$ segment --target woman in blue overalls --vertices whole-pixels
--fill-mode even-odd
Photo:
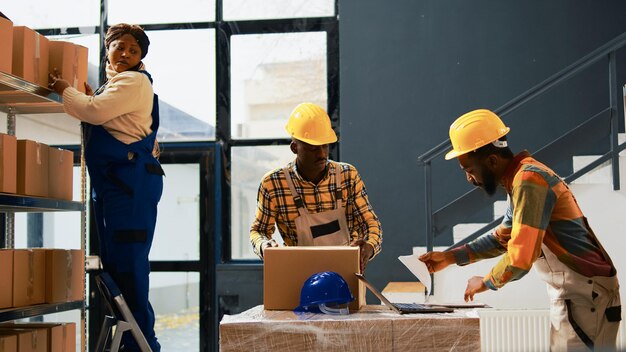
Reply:
[[[99,234],[100,254],[104,269],[110,274],[119,287],[153,352],[161,350],[154,331],[154,312],[148,300],[149,282],[149,263],[148,256],[152,243],[156,221],[158,203],[162,194],[163,180],[163,171],[155,156],[156,136],[159,125],[157,98],[152,89],[152,80],[141,60],[147,55],[149,40],[141,27],[119,23],[108,30],[105,40],[107,52],[107,82],[93,94],[90,87],[86,85],[86,94],[81,93],[60,77],[56,71],[50,75],[51,80],[50,87],[63,97],[64,111],[84,122],[85,158],[91,181],[95,217]],[[123,351],[140,351],[130,334],[124,334]]]

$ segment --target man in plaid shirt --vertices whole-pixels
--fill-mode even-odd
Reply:
[[[381,251],[382,231],[380,223],[369,201],[363,181],[353,165],[329,160],[329,144],[338,141],[327,114],[321,107],[311,103],[304,103],[297,106],[290,116],[286,129],[293,138],[289,148],[297,157],[285,167],[276,169],[266,174],[261,181],[258,192],[256,216],[250,231],[250,237],[255,253],[263,258],[263,248],[278,245],[271,238],[276,225],[286,246],[309,245],[345,245],[360,246],[361,260],[361,269],[365,270],[366,263]]]

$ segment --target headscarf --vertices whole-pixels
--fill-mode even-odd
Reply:
[[[121,37],[126,34],[130,34],[136,39],[139,46],[141,50],[141,60],[147,55],[150,42],[148,37],[144,31],[140,26],[123,23],[113,25],[113,26],[109,28],[105,37],[105,46],[108,50],[110,44],[115,40]]]

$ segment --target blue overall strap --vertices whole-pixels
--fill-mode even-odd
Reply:
[[[153,121],[151,126],[151,130],[153,131],[157,131],[160,125],[160,119],[158,101],[158,96],[155,92],[153,95],[153,102],[152,115]],[[153,83],[153,80],[151,76],[148,72],[144,70],[139,71],[147,76],[151,83]]]
[[[125,163],[132,162],[132,158],[129,160],[129,152],[143,154],[151,154],[153,150],[160,123],[159,109],[158,104],[158,95],[153,93],[153,104],[151,114],[152,116],[151,133],[143,139],[127,145],[113,137],[102,125],[92,125],[87,123],[83,123],[84,129],[84,138],[86,146],[85,151],[85,156],[88,168],[93,169],[98,166],[103,167],[111,163]],[[146,75],[152,83],[152,79],[148,72],[144,71],[137,71]],[[103,86],[96,91],[96,95],[104,91]]]

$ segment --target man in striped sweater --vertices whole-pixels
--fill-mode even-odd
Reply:
[[[533,158],[526,150],[514,156],[508,146],[506,135],[510,130],[492,111],[480,109],[468,113],[458,118],[450,127],[450,137],[453,149],[445,155],[446,160],[457,159],[469,182],[493,196],[499,185],[508,193],[509,204],[503,222],[493,233],[485,235],[465,245],[446,252],[429,252],[420,257],[432,273],[439,271],[451,264],[466,265],[483,259],[503,256],[486,277],[477,276],[469,278],[464,297],[466,301],[473,300],[474,295],[488,289],[497,290],[509,282],[520,279],[534,266],[540,277],[546,281],[551,302],[551,351],[598,349],[615,349],[617,332],[621,318],[619,287],[615,267],[588,224],[567,184],[549,168]]]

